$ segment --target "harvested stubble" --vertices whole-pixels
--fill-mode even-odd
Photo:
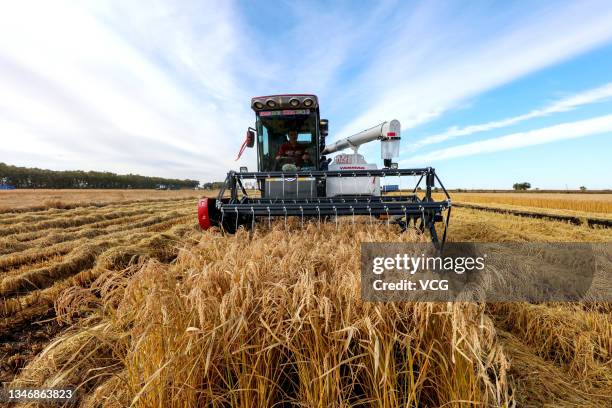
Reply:
[[[0,218],[0,225],[7,225],[22,222],[29,222],[31,223],[59,218],[73,217],[87,215],[94,215],[97,213],[102,213],[107,212],[111,209],[116,210],[120,210],[161,208],[165,207],[169,208],[180,204],[180,202],[163,202],[157,203],[152,203],[148,205],[144,205],[141,203],[119,203],[102,207],[93,206],[87,207],[77,207],[73,209],[61,210],[63,209],[54,209],[54,211],[22,213],[17,213],[10,216],[7,214]]]
[[[104,346],[81,361],[67,363],[67,356],[90,344],[91,330],[74,334],[33,362],[15,384],[80,385],[110,387],[101,380],[107,379],[116,387],[111,395],[96,394],[110,403],[143,406],[269,406],[282,402],[311,406],[346,406],[360,404],[386,406],[425,405],[431,406],[502,405],[509,402],[506,374],[507,362],[497,342],[493,324],[479,304],[389,303],[364,303],[359,299],[359,242],[398,240],[397,230],[383,226],[352,226],[314,225],[287,233],[281,224],[268,231],[257,231],[252,239],[244,232],[230,238],[211,231],[203,234],[198,244],[188,246],[171,266],[150,261],[134,273],[101,276],[92,287],[104,306],[103,326],[96,326],[96,342]],[[115,358],[104,362],[110,369],[100,367],[97,355]],[[410,233],[399,238],[408,241],[421,239]],[[112,377],[119,371],[123,382]],[[87,372],[96,367],[96,378]]]
[[[86,215],[71,217],[60,216],[56,218],[35,223],[23,222],[17,223],[5,228],[0,228],[0,236],[6,236],[22,232],[26,232],[42,230],[48,230],[54,228],[65,228],[78,227],[89,224],[109,221],[113,222],[119,219],[139,214],[141,210],[133,210],[123,211],[113,211],[97,213],[92,215]]]
[[[177,255],[182,242],[189,242],[188,235],[195,232],[193,223],[186,224],[172,219],[172,224],[167,221],[163,232],[147,231],[143,229],[137,233],[122,233],[122,238],[105,241],[103,247],[109,248],[96,257],[94,267],[82,270],[74,275],[56,281],[50,280],[43,284],[54,283],[45,289],[33,291],[22,296],[5,299],[0,303],[0,333],[18,333],[24,329],[26,334],[31,330],[35,331],[37,325],[26,324],[38,319],[45,318],[47,331],[66,331],[60,329],[55,321],[71,323],[75,319],[79,321],[95,312],[101,306],[98,298],[88,289],[91,283],[102,275],[111,276],[124,273],[125,268],[132,269],[148,259],[158,259],[164,262],[169,262]],[[41,350],[46,338],[43,334],[43,340],[35,340],[34,349],[24,347],[20,340],[11,345],[12,337],[7,344],[3,345],[2,354],[10,358],[0,360],[0,380],[12,380],[16,372]],[[55,320],[46,320],[52,316],[54,304],[57,311]],[[84,360],[79,360],[76,364],[82,364]],[[110,280],[100,279],[108,284]]]
[[[464,241],[468,242],[612,242],[612,228],[590,228],[584,225],[580,226],[570,224],[566,222],[529,218],[512,215],[492,213],[462,208],[453,209],[448,236],[449,241],[460,242]]]
[[[532,407],[536,408],[547,407],[573,407],[604,407],[612,405],[612,397],[609,389],[594,388],[590,383],[584,381],[584,377],[571,375],[562,368],[552,362],[539,357],[533,348],[523,343],[513,335],[502,330],[498,329],[498,338],[506,355],[510,361],[509,378],[516,391],[513,395],[518,407]]]
[[[40,221],[48,218],[51,219],[57,216],[72,215],[71,212],[80,213],[87,215],[94,214],[98,212],[108,212],[114,209],[147,208],[157,205],[162,205],[166,204],[170,206],[193,205],[193,199],[182,199],[178,200],[172,199],[157,199],[153,200],[136,200],[117,202],[94,203],[74,204],[64,206],[60,208],[42,206],[38,206],[30,208],[10,208],[0,209],[0,221],[4,224],[13,224],[15,220],[19,220],[23,213],[29,216],[39,216],[43,217]]]
[[[178,254],[179,243],[192,228],[184,225],[178,225],[162,234],[141,233],[105,242],[105,245],[96,248],[101,249],[108,248],[95,257],[95,264],[90,268],[84,269],[82,264],[79,272],[64,279],[60,276],[49,276],[49,270],[55,271],[66,265],[57,264],[43,270],[44,274],[34,277],[40,286],[49,286],[43,289],[32,291],[20,297],[0,299],[0,317],[11,317],[10,321],[3,322],[2,326],[10,327],[10,322],[15,323],[28,320],[36,315],[41,307],[52,307],[62,292],[70,288],[81,290],[88,287],[97,278],[104,273],[121,271],[133,263],[152,258],[168,261]],[[81,253],[91,247],[90,243],[75,249],[75,253]],[[61,316],[67,315],[62,311]],[[16,275],[15,280],[21,277]],[[33,282],[29,278],[28,283]]]
[[[64,255],[71,251],[74,245],[68,242],[65,242],[57,244],[44,248],[30,248],[20,252],[3,255],[0,259],[0,272],[9,270],[10,269],[14,269],[26,264],[38,262],[60,255]]]
[[[47,286],[53,282],[64,277],[72,275],[84,269],[90,268],[94,263],[97,256],[105,249],[106,245],[102,244],[91,244],[87,243],[72,250],[61,262],[36,269],[32,269],[17,275],[13,275],[5,276],[0,282],[0,297],[7,297],[21,291],[27,291],[39,289]]]
[[[546,304],[539,305],[524,303],[502,303],[490,305],[491,313],[496,316],[500,325],[534,349],[539,356],[563,366],[573,375],[584,377],[584,381],[593,383],[601,386],[612,394],[612,345],[610,338],[612,327],[612,321],[609,315],[603,314],[596,314],[568,308],[562,305]]]
[[[0,254],[2,254],[2,245],[6,245],[5,252],[10,252],[10,248],[18,248],[22,251],[35,247],[44,247],[64,242],[88,239],[115,234],[119,232],[134,231],[148,227],[153,227],[158,224],[184,217],[193,212],[192,207],[187,208],[179,207],[181,211],[169,211],[165,211],[161,209],[146,210],[139,215],[99,222],[80,227],[70,228],[53,229],[16,235],[9,238],[0,239]]]
[[[57,280],[74,274],[93,265],[99,255],[106,249],[119,246],[142,245],[141,239],[145,246],[152,247],[147,241],[155,238],[154,232],[166,230],[177,224],[180,224],[186,220],[177,213],[173,212],[163,217],[156,217],[156,222],[146,228],[139,228],[104,237],[99,237],[94,240],[86,241],[73,249],[59,262],[46,265],[33,269],[12,271],[5,273],[0,281],[0,296],[5,297],[11,296],[19,291],[40,289],[47,287]],[[144,229],[148,231],[138,231]]]
[[[38,262],[44,259],[59,255],[63,255],[69,252],[74,248],[74,244],[69,241],[66,242],[61,238],[56,241],[52,235],[49,235],[46,240],[33,246],[26,247],[22,252],[12,253],[0,257],[0,271],[4,271],[34,262]],[[133,224],[117,225],[117,231],[112,229],[107,232],[111,233],[123,233],[136,232],[140,230],[153,231],[160,231],[180,222],[184,222],[190,214],[189,210],[171,211],[161,215],[157,214],[146,219]],[[88,233],[84,232],[87,238],[103,238],[104,234],[93,231]],[[66,239],[70,236],[62,236]],[[52,244],[49,246],[43,246],[46,244]]]
[[[63,218],[68,218],[85,215],[94,215],[100,213],[107,213],[111,211],[136,209],[169,208],[177,208],[183,206],[193,206],[193,200],[186,199],[180,200],[167,200],[136,201],[109,203],[102,205],[95,205],[79,206],[67,209],[52,209],[41,211],[23,211],[16,209],[17,212],[11,213],[0,214],[0,225],[8,225],[24,221],[35,222]]]
[[[134,189],[130,190],[94,189],[47,190],[35,189],[16,189],[18,190],[0,191],[0,212],[18,212],[43,211],[53,208],[68,209],[77,207],[114,205],[118,203],[142,203],[164,201],[175,201],[187,199],[193,200],[205,193],[215,194],[211,192],[188,190],[179,190],[163,191]]]

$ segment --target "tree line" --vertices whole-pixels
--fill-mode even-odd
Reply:
[[[83,171],[77,170],[61,171],[13,166],[0,162],[0,184],[9,185],[19,188],[44,188],[73,189],[80,188],[103,189],[130,189],[179,188],[196,188],[200,181],[187,179],[173,179],[157,177],[152,177],[133,174],[119,175],[111,172]]]
[[[202,188],[204,189],[211,190],[221,189],[223,187],[224,183],[223,181],[221,182],[207,182],[202,184]]]

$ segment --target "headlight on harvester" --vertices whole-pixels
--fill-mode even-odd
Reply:
[[[255,108],[258,109],[262,109],[264,108],[264,104],[258,101],[254,103]]]
[[[270,108],[274,108],[278,105],[277,104],[274,100],[269,99],[271,100],[267,100],[266,105]]]
[[[300,102],[299,101],[298,99],[292,98],[289,102],[290,106],[294,107],[298,107]]]
[[[311,107],[313,104],[313,100],[309,98],[308,98],[304,100],[303,103],[305,107]]]

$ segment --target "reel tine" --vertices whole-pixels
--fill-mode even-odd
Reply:
[[[316,206],[318,214],[318,228],[320,228],[321,222],[320,207],[318,206]]]
[[[355,224],[355,220],[354,207],[352,206],[350,206],[350,208],[352,212],[352,223],[354,227]]]
[[[270,230],[271,228],[271,213],[269,205],[267,208],[268,214],[268,226]]]
[[[236,210],[236,226],[235,231],[238,232],[238,221],[239,215],[237,207]]]
[[[301,227],[303,230],[304,226],[304,217],[303,210],[302,206],[300,206],[301,216]]]
[[[255,218],[253,205],[252,207],[251,205],[252,217],[251,229],[254,233],[255,227]]]
[[[337,210],[335,206],[333,207],[335,215],[335,219],[336,231],[338,228],[338,221]]]
[[[386,205],[384,208],[386,213],[387,223],[387,228],[391,227],[390,226],[389,213],[388,207]]]
[[[420,227],[421,231],[424,231],[425,225],[425,218],[424,209],[421,205],[420,209],[421,211],[421,225]]]
[[[284,221],[285,229],[287,229],[287,210],[285,206],[283,208],[285,216],[284,214]]]

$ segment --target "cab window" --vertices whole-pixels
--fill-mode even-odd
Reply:
[[[317,113],[306,110],[297,110],[295,111],[264,111],[258,113],[257,120],[259,167],[260,171],[281,171],[285,164],[293,165],[298,169],[315,169],[317,161],[316,131],[317,133]]]

